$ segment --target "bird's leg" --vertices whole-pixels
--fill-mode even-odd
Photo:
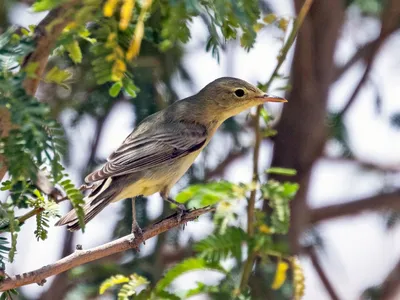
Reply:
[[[143,241],[143,244],[145,244],[145,242],[143,238],[143,234],[142,230],[137,222],[136,217],[136,211],[135,202],[135,198],[133,198],[131,199],[132,203],[132,226],[131,233],[134,235],[134,239],[138,239]]]
[[[180,203],[169,197],[165,197],[164,200],[177,206],[177,219],[180,224],[183,215],[188,211],[185,206],[184,204]]]

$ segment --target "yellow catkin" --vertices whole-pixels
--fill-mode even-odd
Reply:
[[[128,60],[131,60],[137,56],[139,52],[144,33],[144,22],[142,21],[137,23],[134,34],[134,37],[131,43],[127,52],[126,56]]]
[[[280,260],[277,265],[277,267],[273,283],[272,284],[271,288],[275,290],[279,289],[284,283],[286,279],[287,274],[287,270],[289,267],[288,263],[284,261]]]
[[[304,272],[297,258],[293,257],[292,261],[291,261],[293,273],[293,277],[294,295],[293,295],[294,300],[301,300],[304,295],[305,287],[305,279]]]
[[[114,13],[116,7],[119,1],[120,0],[107,0],[105,4],[104,3],[103,12],[104,16],[109,17],[111,17]]]
[[[264,224],[263,224],[259,226],[259,231],[265,234],[271,234],[272,232],[271,228]]]
[[[112,68],[112,72],[111,79],[114,81],[118,81],[122,80],[123,77],[126,70],[126,66],[125,62],[119,59],[117,59],[114,63]]]
[[[145,0],[142,5],[142,7],[135,30],[133,39],[126,54],[127,60],[131,60],[137,56],[139,52],[141,44],[144,34],[144,22],[147,11],[149,10],[152,4],[152,0]]]
[[[119,29],[124,30],[127,28],[132,17],[132,13],[135,5],[135,0],[123,0],[123,4],[121,8],[120,15]]]

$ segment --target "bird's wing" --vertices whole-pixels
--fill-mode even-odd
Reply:
[[[114,153],[108,158],[108,162],[100,169],[88,175],[84,180],[89,183],[114,176],[118,176],[146,170],[172,161],[185,156],[199,149],[205,144],[207,137],[207,130],[205,126],[195,123],[178,122],[167,124],[158,128],[151,137],[147,132],[138,134],[132,133]]]

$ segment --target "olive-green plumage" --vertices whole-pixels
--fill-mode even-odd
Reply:
[[[227,119],[251,107],[268,102],[287,102],[283,98],[267,95],[254,86],[242,80],[228,77],[223,77],[212,82],[203,88],[199,93],[177,102],[162,110],[148,117],[139,124],[116,151],[109,157],[107,163],[100,169],[88,175],[85,179],[86,183],[94,184],[94,188],[87,198],[85,208],[85,222],[87,223],[107,205],[112,202],[131,197],[142,195],[146,196],[159,192],[164,200],[174,203],[172,199],[168,197],[171,188],[189,168],[202,150],[208,143],[219,126]],[[72,210],[58,221],[56,225],[68,225],[68,229],[73,230],[79,229],[78,219],[74,210]],[[179,205],[180,213],[178,217],[182,215],[185,206]]]

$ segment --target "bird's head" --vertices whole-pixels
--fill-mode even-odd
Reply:
[[[210,83],[201,90],[199,94],[203,100],[207,102],[207,106],[219,113],[224,114],[226,118],[228,118],[248,109],[251,107],[263,104],[267,102],[287,102],[287,100],[281,97],[265,94],[262,90],[243,80],[230,77],[222,77]]]

